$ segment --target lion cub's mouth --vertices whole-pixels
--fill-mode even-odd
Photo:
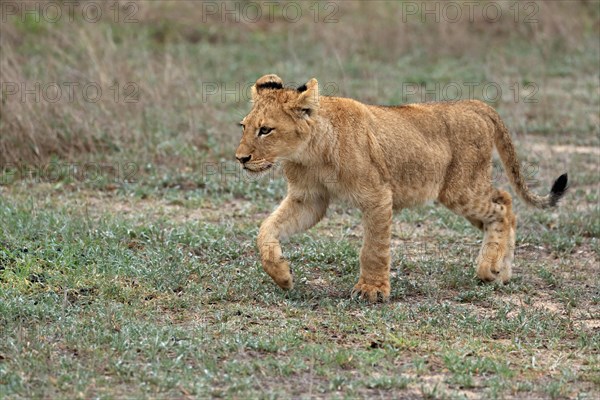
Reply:
[[[243,165],[243,168],[251,173],[260,173],[268,170],[273,167],[274,164],[266,161],[254,164],[248,163]]]

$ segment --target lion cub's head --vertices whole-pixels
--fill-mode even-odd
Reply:
[[[319,108],[318,83],[316,79],[312,79],[297,89],[284,88],[282,80],[276,75],[271,74],[260,77],[252,87],[252,96],[253,108],[247,116],[240,123],[243,129],[243,135],[236,152],[236,157],[246,170],[253,172],[262,172],[272,167],[277,160],[294,160],[300,155],[311,136],[311,127],[314,123]]]

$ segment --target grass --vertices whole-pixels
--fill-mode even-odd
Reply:
[[[10,17],[1,24],[0,81],[5,82],[98,82],[107,94],[114,81],[137,83],[140,97],[136,103],[114,102],[108,95],[99,102],[20,102],[18,96],[4,96],[0,113],[0,398],[486,398],[597,398],[600,394],[600,224],[598,162],[599,129],[598,62],[598,6],[593,3],[540,2],[536,25],[507,22],[491,24],[478,16],[472,24],[422,23],[416,17],[404,23],[395,3],[339,2],[338,24],[312,22],[236,24],[213,15],[203,24],[201,10],[192,2],[138,2],[137,24],[112,23],[110,11],[97,25],[80,20],[54,25]],[[359,213],[343,204],[333,204],[326,219],[308,232],[294,237],[282,247],[294,268],[296,287],[291,293],[279,290],[262,270],[254,245],[259,224],[286,194],[281,170],[262,180],[248,179],[232,161],[240,130],[234,126],[250,106],[244,97],[203,96],[203,83],[216,83],[226,88],[251,82],[266,72],[276,72],[286,80],[301,82],[315,75],[330,92],[372,103],[403,102],[402,83],[427,85],[493,81],[503,88],[503,96],[492,103],[509,125],[535,191],[543,194],[557,175],[568,170],[571,188],[558,210],[534,211],[515,199],[518,222],[515,277],[508,285],[486,285],[476,280],[473,265],[482,237],[468,222],[433,203],[394,216],[391,302],[372,306],[349,298],[358,276],[358,253],[362,236]],[[514,83],[537,85],[536,103],[516,102],[510,89]],[[493,174],[497,186],[508,187],[501,170]],[[421,91],[405,100],[420,101]]]
[[[3,328],[0,349],[0,389],[10,397],[179,397],[296,396],[337,397],[387,396],[393,393],[434,398],[460,397],[469,393],[477,397],[593,397],[598,393],[597,368],[600,353],[598,276],[594,272],[599,256],[589,248],[598,239],[580,234],[574,249],[566,253],[551,242],[573,232],[571,226],[559,224],[535,245],[529,242],[541,225],[521,223],[515,279],[507,286],[482,285],[475,277],[472,266],[479,234],[466,222],[435,205],[405,212],[395,220],[395,232],[403,232],[394,247],[392,302],[370,306],[350,299],[349,293],[358,273],[357,257],[360,235],[359,215],[337,205],[320,226],[291,240],[284,248],[296,270],[296,289],[286,294],[275,287],[261,269],[254,244],[258,222],[284,193],[280,180],[254,182],[242,198],[233,195],[235,184],[207,198],[205,191],[214,184],[207,180],[203,188],[186,189],[158,186],[151,179],[108,191],[70,183],[60,186],[22,181],[3,187],[0,216],[4,223],[0,255],[0,324]],[[522,219],[549,223],[536,212],[520,207]],[[582,205],[581,199],[566,199],[563,212]],[[419,252],[423,243],[436,251]]]

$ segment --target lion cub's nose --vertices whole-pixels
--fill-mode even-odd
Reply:
[[[250,160],[252,156],[251,155],[243,156],[237,156],[236,154],[236,158],[240,163],[244,164]]]

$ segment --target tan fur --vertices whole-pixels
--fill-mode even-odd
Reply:
[[[364,240],[360,255],[360,277],[353,291],[372,301],[380,296],[385,299],[390,294],[390,244],[392,211],[421,204],[429,200],[437,200],[454,212],[464,216],[484,233],[483,245],[477,260],[476,273],[482,280],[507,282],[510,277],[515,244],[516,218],[512,211],[512,202],[509,193],[493,188],[491,180],[492,152],[495,145],[518,193],[528,202],[539,207],[549,206],[552,196],[540,197],[530,192],[525,184],[510,136],[497,113],[490,107],[480,101],[416,104],[393,107],[366,105],[351,99],[319,96],[317,80],[313,79],[307,83],[303,91],[276,87],[284,84],[277,75],[264,75],[253,86],[253,109],[243,120],[243,134],[236,156],[250,172],[262,172],[280,161],[288,182],[288,194],[276,211],[263,222],[258,235],[258,246],[265,271],[284,289],[291,289],[293,281],[289,265],[282,255],[279,240],[314,226],[324,216],[329,203],[332,199],[344,199],[359,207],[363,214]],[[256,134],[261,127],[274,128],[266,135]]]

